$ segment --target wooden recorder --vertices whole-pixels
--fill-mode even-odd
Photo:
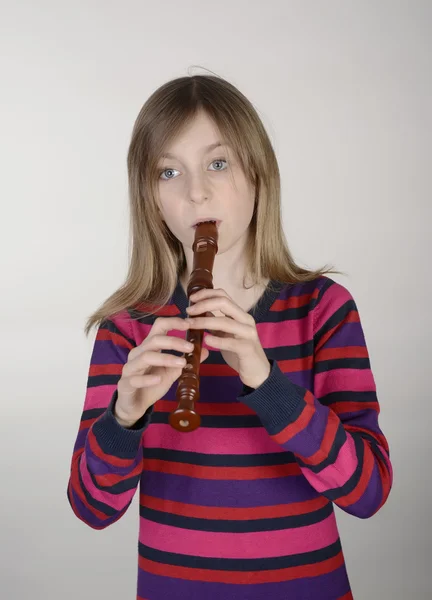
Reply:
[[[195,403],[200,399],[200,379],[199,375],[203,330],[194,329],[187,331],[186,339],[194,345],[193,351],[184,355],[187,362],[179,378],[176,393],[176,398],[179,406],[169,415],[169,423],[176,430],[186,432],[192,431],[200,427],[201,419],[195,410]],[[193,294],[204,288],[213,289],[213,272],[214,258],[218,251],[218,230],[215,221],[207,221],[199,224],[196,229],[195,238],[193,246],[193,267],[187,287],[187,299]],[[197,317],[208,316],[206,314],[197,315]]]

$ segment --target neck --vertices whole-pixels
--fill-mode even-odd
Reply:
[[[222,288],[230,295],[238,294],[246,291],[244,285],[243,279],[246,272],[245,238],[238,240],[233,246],[222,252],[219,250],[215,257],[212,273],[213,275],[213,284],[214,288]],[[188,247],[184,247],[186,262],[186,269],[180,277],[180,281],[185,289],[186,289],[193,267],[193,250]],[[249,287],[253,282],[246,280],[245,283]]]

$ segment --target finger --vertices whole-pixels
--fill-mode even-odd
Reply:
[[[198,291],[193,293],[189,298],[191,301],[196,302],[204,298],[212,296],[224,296],[230,298],[229,294],[225,290],[221,288],[203,288]]]
[[[123,374],[126,378],[137,373],[141,373],[149,368],[153,366],[177,367],[183,367],[186,363],[185,358],[167,354],[163,354],[158,351],[153,351],[147,350],[147,352],[137,357],[123,366]]]
[[[249,330],[251,329],[250,325],[246,325],[225,317],[214,317],[210,318],[206,317],[197,317],[195,318],[189,318],[185,319],[189,322],[190,329],[201,329],[211,331],[216,335],[221,332],[234,335],[241,337],[249,338],[250,334]]]
[[[124,396],[132,396],[135,392],[137,388],[146,387],[159,383],[162,378],[158,375],[149,374],[145,375],[135,375],[131,377],[125,378],[121,378],[117,384],[118,390],[119,395]],[[139,376],[139,380],[135,379]]]
[[[184,338],[173,335],[156,334],[156,335],[149,336],[138,346],[134,348],[129,352],[128,359],[130,361],[138,357],[146,351],[151,350],[158,350],[163,349],[176,350],[180,352],[189,352],[192,350],[186,347],[187,342]],[[182,320],[185,324],[185,330],[189,330],[189,326],[183,318]]]
[[[136,389],[137,388],[149,387],[158,383],[162,380],[160,375],[147,374],[149,375],[138,375],[138,374],[130,377],[128,382],[131,387]]]
[[[184,331],[188,328],[187,323],[185,323],[185,319],[178,317],[172,317],[168,318],[164,317],[157,317],[147,337],[147,339],[152,337],[156,335],[166,335],[168,331],[175,330]]]
[[[215,298],[214,297],[203,300],[194,304],[194,311],[187,311],[191,317],[202,316],[213,310],[217,310],[226,316],[241,323],[250,324],[251,316],[231,300],[225,296]]]

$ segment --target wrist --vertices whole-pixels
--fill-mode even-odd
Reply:
[[[113,415],[115,419],[119,425],[125,428],[129,428],[133,426],[136,422],[136,420],[132,420],[125,418],[120,414],[119,413],[116,405],[114,405],[113,411]]]
[[[268,367],[264,373],[258,377],[251,381],[246,384],[249,387],[253,389],[257,389],[259,387],[267,380],[270,375],[271,371],[270,365],[269,363]]]

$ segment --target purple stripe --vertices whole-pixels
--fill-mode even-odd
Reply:
[[[359,322],[355,323],[345,323],[338,330],[334,332],[330,338],[321,348],[339,348],[349,346],[365,346],[365,340],[361,324]]]
[[[302,458],[309,457],[316,453],[320,448],[325,431],[330,409],[326,406],[319,403],[317,399],[314,400],[315,411],[307,426],[301,430],[284,444],[281,445],[288,451],[293,452],[301,456]]]
[[[140,493],[174,501],[201,506],[226,507],[255,507],[306,501],[317,498],[321,495],[312,487],[303,475],[270,479],[237,481],[195,479],[184,476],[155,472],[145,472],[141,479]]]
[[[242,393],[243,385],[238,375],[222,377],[218,376],[201,375],[200,382],[200,401],[213,404],[224,403],[238,403],[237,398]],[[291,382],[304,388],[311,389],[312,374],[312,370],[303,370],[305,371],[292,372],[285,374]],[[178,382],[175,382],[164,397],[164,400],[175,401]],[[221,393],[221,384],[224,390]]]
[[[219,600],[223,598],[231,600],[289,600],[335,600],[350,591],[350,586],[345,566],[343,565],[332,572],[318,576],[275,583],[254,584],[255,571],[250,573],[250,585],[245,585],[194,581],[169,577],[164,577],[148,573],[138,568],[138,595],[147,600],[209,600]],[[166,565],[166,572],[170,572],[170,565]]]
[[[79,431],[76,439],[73,452],[75,453],[78,449],[82,449],[84,446],[89,428],[88,427]]]
[[[291,372],[285,374],[291,382],[301,387],[312,390],[313,383],[312,385],[313,378],[311,370],[303,370],[305,371]]]
[[[114,344],[114,342],[110,340],[95,340],[91,361],[91,365],[114,364],[124,364],[127,360],[130,349],[125,347]]]
[[[366,430],[365,433],[373,434],[374,433],[382,435],[382,432],[377,422],[377,412],[373,409],[369,408],[366,410],[361,408],[361,402],[359,411],[353,411],[338,413],[338,416],[345,425],[361,426],[360,427]],[[356,431],[354,432],[349,432],[353,435],[361,435],[361,433]],[[331,409],[331,404],[329,404],[329,408]]]
[[[317,285],[317,281],[312,281],[308,282],[299,283],[292,285],[288,285],[282,289],[278,297],[280,299],[286,300],[287,298],[296,297],[304,295],[313,293]]]
[[[200,376],[200,398],[207,403],[216,403],[214,404],[230,402],[235,403],[237,402],[236,397],[241,394],[243,385],[238,375],[222,377],[220,376]],[[176,400],[176,393],[178,385],[178,381],[174,383],[163,398],[166,400],[172,401]]]
[[[89,472],[95,475],[116,474],[125,477],[142,461],[142,453],[138,452],[136,459],[127,467],[116,466],[108,462],[103,461],[100,457],[96,456],[92,451],[90,445],[86,439],[85,452],[85,456],[87,465]]]
[[[365,491],[356,503],[343,508],[345,511],[360,518],[368,518],[375,512],[382,500],[383,492],[382,482],[378,470],[377,461],[374,465],[371,478]]]
[[[79,515],[82,520],[89,525],[98,527],[102,525],[107,526],[111,524],[118,517],[118,513],[109,518],[102,521],[95,516],[83,503],[74,490],[70,487],[72,493],[72,497]]]

